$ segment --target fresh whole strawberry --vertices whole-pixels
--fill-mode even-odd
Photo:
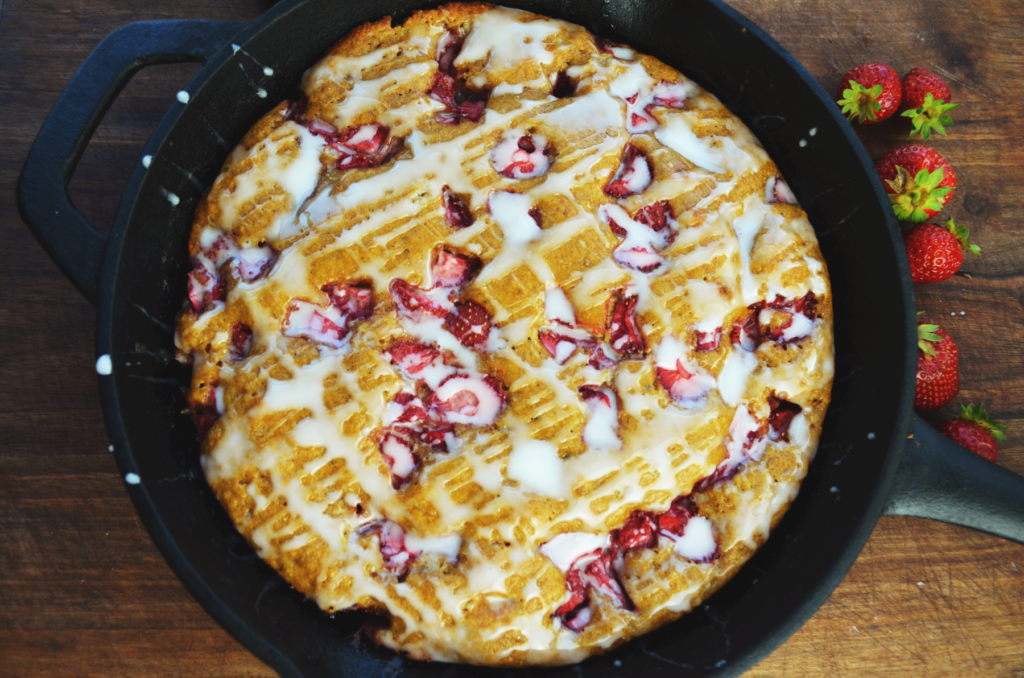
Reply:
[[[892,150],[877,161],[876,169],[883,181],[898,219],[919,223],[926,221],[939,213],[953,195],[956,184],[956,174],[946,159],[933,149],[918,145],[909,145]]]
[[[938,409],[952,402],[959,390],[958,349],[953,339],[937,325],[918,323],[919,345],[914,407],[921,409]]]
[[[902,117],[911,118],[912,128],[909,139],[920,133],[921,140],[927,140],[932,131],[945,135],[944,125],[952,124],[952,119],[947,113],[959,105],[951,103],[951,95],[947,83],[940,77],[922,68],[914,68],[904,77],[902,87],[903,94],[900,109]]]
[[[928,224],[918,224],[903,237],[911,269],[913,283],[930,283],[943,281],[953,276],[959,269],[963,261],[963,250],[966,249],[975,254],[980,254],[980,247],[968,242],[969,231],[966,227],[956,224],[951,218],[945,227]]]
[[[898,110],[902,96],[902,87],[898,75],[895,70],[884,64],[872,63],[857,66],[850,70],[841,78],[837,92],[837,102],[851,122],[857,117],[860,123],[866,125],[878,123],[891,117]]]
[[[950,439],[971,451],[993,462],[997,460],[998,448],[997,441],[1005,441],[1005,437],[1002,432],[1007,427],[990,419],[983,407],[970,404],[965,406],[961,404],[961,416],[956,419],[950,419],[942,422],[937,426],[937,430]]]

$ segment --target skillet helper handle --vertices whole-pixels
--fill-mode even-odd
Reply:
[[[912,437],[907,440],[884,514],[922,517],[972,528],[1024,544],[1024,477],[1019,476],[977,455],[948,439],[927,423],[913,415],[910,427]]]
[[[18,187],[18,206],[23,219],[48,254],[82,294],[94,305],[98,303],[100,278],[107,238],[92,227],[70,202],[67,189],[71,177],[90,139],[110,106],[135,72],[148,65],[193,61],[205,62],[245,26],[245,22],[188,20],[135,22],[115,30],[100,42],[71,79],[40,129],[21,174]]]

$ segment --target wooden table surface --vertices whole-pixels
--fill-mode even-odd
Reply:
[[[70,76],[103,36],[121,24],[140,19],[203,18],[254,19],[271,6],[262,0],[160,0],[142,8],[127,0],[7,0],[0,11],[0,290],[0,544],[0,675],[266,676],[274,673],[217,626],[177,581],[142,528],[108,449],[93,366],[95,311],[63,277],[20,221],[13,198],[17,176],[36,132]],[[965,262],[968,275],[916,289],[925,318],[943,325],[961,346],[962,402],[980,402],[1010,426],[999,463],[1024,475],[1024,122],[1024,4],[1018,0],[903,0],[732,0],[734,6],[758,23],[794,54],[830,92],[846,69],[865,61],[885,61],[901,73],[919,65],[947,77],[960,107],[949,136],[930,142],[956,166],[960,186],[946,213],[968,225],[984,253]],[[1024,547],[965,529],[917,519],[882,518],[852,570],[819,612],[791,639],[746,675],[759,678],[837,676],[1024,677]],[[136,76],[110,111],[88,149],[70,186],[73,201],[93,224],[106,231],[142,145],[196,66],[151,67]],[[874,158],[902,142],[903,126],[891,122],[861,134]]]

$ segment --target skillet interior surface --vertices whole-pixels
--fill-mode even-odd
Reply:
[[[903,446],[912,398],[916,351],[912,294],[897,225],[863,148],[832,102],[805,71],[772,40],[726,6],[713,0],[592,3],[586,0],[518,1],[503,3],[581,24],[593,32],[660,58],[713,92],[751,127],[795,191],[817,231],[833,285],[837,361],[833,398],[818,453],[796,502],[767,543],[728,585],[683,619],[581,666],[584,675],[614,675],[620,671],[724,676],[740,674],[783,642],[822,604],[852,564],[880,514]],[[202,478],[194,427],[185,414],[182,391],[191,371],[168,359],[175,351],[170,327],[184,297],[192,212],[232,146],[265,111],[292,93],[302,73],[351,28],[390,13],[396,22],[415,10],[438,3],[310,0],[281,3],[234,39],[243,50],[224,49],[189,84],[190,103],[174,106],[145,151],[155,156],[148,171],[138,168],[129,185],[106,254],[98,328],[98,352],[114,356],[115,375],[100,381],[107,424],[121,471],[138,473],[143,482],[127,488],[150,534],[186,587],[215,618],[252,651],[284,675],[324,676],[417,675],[474,676],[503,674],[509,671],[411,662],[362,642],[353,634],[366,618],[358,614],[324,615],[260,561],[232,525]],[[578,675],[574,666],[543,670],[544,675]],[[181,203],[172,207],[165,193],[179,195]],[[262,75],[263,64],[275,69],[272,78]]]

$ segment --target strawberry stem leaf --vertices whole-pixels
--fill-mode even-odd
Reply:
[[[980,247],[974,244],[968,243],[969,231],[965,226],[955,224],[954,219],[951,218],[946,225],[947,230],[956,238],[961,248],[970,252],[976,255],[980,255]]]
[[[918,345],[920,350],[927,356],[934,357],[936,354],[933,343],[942,341],[942,337],[935,333],[939,328],[937,325],[929,324],[920,324],[918,327]]]
[[[990,419],[988,414],[982,406],[970,404],[966,405],[961,404],[961,414],[960,419],[974,423],[991,433],[993,437],[1002,442],[1005,442],[1005,435],[1001,432],[1007,429],[1007,426]]]
[[[952,103],[947,104],[941,99],[936,100],[932,93],[927,93],[921,107],[905,111],[900,115],[911,119],[912,129],[908,139],[912,139],[916,135],[920,134],[922,140],[927,140],[930,136],[931,132],[934,131],[942,135],[947,135],[943,125],[952,124],[952,119],[947,113],[960,105]]]
[[[897,177],[885,182],[894,192],[888,195],[898,219],[920,223],[926,221],[930,216],[927,211],[934,213],[941,211],[945,203],[943,199],[954,190],[949,187],[937,187],[944,179],[944,168],[940,167],[931,172],[923,167],[913,178],[905,168],[896,166]]]
[[[882,95],[883,88],[881,84],[877,84],[868,89],[854,80],[849,80],[850,88],[843,90],[843,98],[836,101],[842,107],[842,111],[852,123],[857,117],[862,125],[866,121],[873,122],[877,120],[877,115],[881,110],[881,105],[878,99]]]

